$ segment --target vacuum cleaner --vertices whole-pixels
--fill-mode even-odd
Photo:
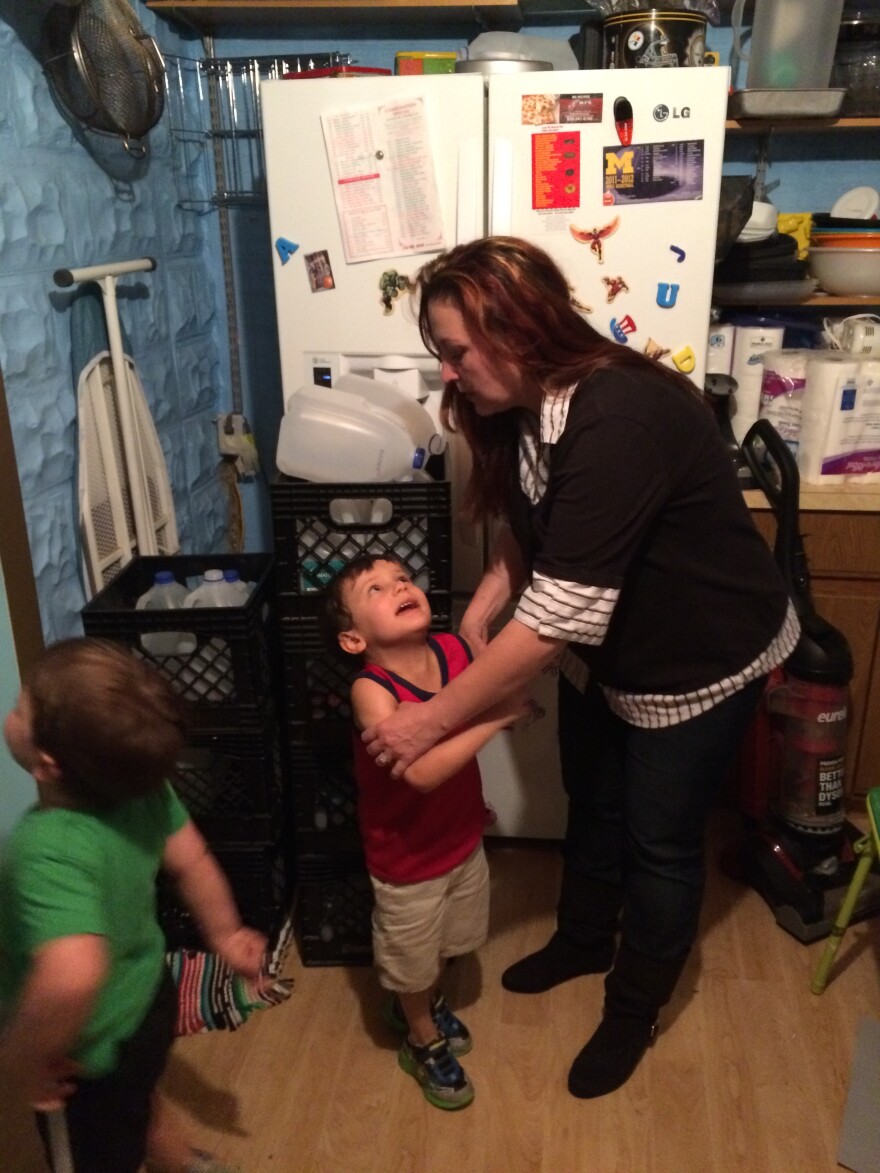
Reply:
[[[773,911],[777,923],[804,944],[828,936],[857,864],[851,846],[863,833],[846,819],[844,809],[846,740],[853,661],[847,638],[816,612],[811,596],[809,571],[799,524],[799,471],[791,449],[768,420],[760,418],[745,435],[740,449],[756,484],[764,491],[778,523],[773,553],[782,572],[803,630],[797,646],[783,666],[771,675],[741,761],[741,805],[748,824],[738,863],[739,876],[759,893]],[[864,886],[852,920],[862,919],[880,910],[880,876],[872,872]]]

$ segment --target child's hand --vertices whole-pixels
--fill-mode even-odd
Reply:
[[[235,972],[248,978],[257,979],[262,974],[268,943],[266,937],[258,931],[243,925],[217,945],[216,950],[221,959]]]
[[[535,701],[529,693],[524,691],[515,695],[511,701],[513,710],[509,727],[514,725],[524,728],[546,715],[545,709]]]

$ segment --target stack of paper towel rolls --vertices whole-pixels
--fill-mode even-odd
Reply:
[[[810,351],[803,395],[797,457],[801,478],[810,483],[832,484],[851,480],[880,481],[880,361],[861,359],[848,352],[830,351]]]
[[[880,361],[861,358],[853,353],[828,350],[782,350],[764,352],[760,416],[770,420],[796,455],[801,478],[804,482],[827,485],[853,480],[860,482],[880,481]]]
[[[731,422],[735,438],[741,444],[750,427],[759,418],[764,367],[764,353],[782,348],[784,327],[748,326],[737,325],[735,329],[731,374],[736,381],[737,388],[730,398]]]

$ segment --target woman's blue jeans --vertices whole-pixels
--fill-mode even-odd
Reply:
[[[763,677],[701,715],[665,729],[639,729],[612,714],[598,686],[589,684],[585,695],[560,676],[559,697],[559,736],[563,783],[570,802],[563,853],[567,873],[621,889],[621,937],[631,949],[647,957],[672,960],[686,954],[696,938],[705,881],[705,834],[708,817],[730,770],[764,689]]]

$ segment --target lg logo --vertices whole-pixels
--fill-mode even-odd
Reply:
[[[653,111],[653,116],[656,121],[661,122],[665,122],[670,116],[670,112],[673,119],[683,118],[684,119],[690,118],[691,114],[689,107],[683,107],[679,110],[675,108],[670,109],[667,105],[661,103],[656,106]]]

